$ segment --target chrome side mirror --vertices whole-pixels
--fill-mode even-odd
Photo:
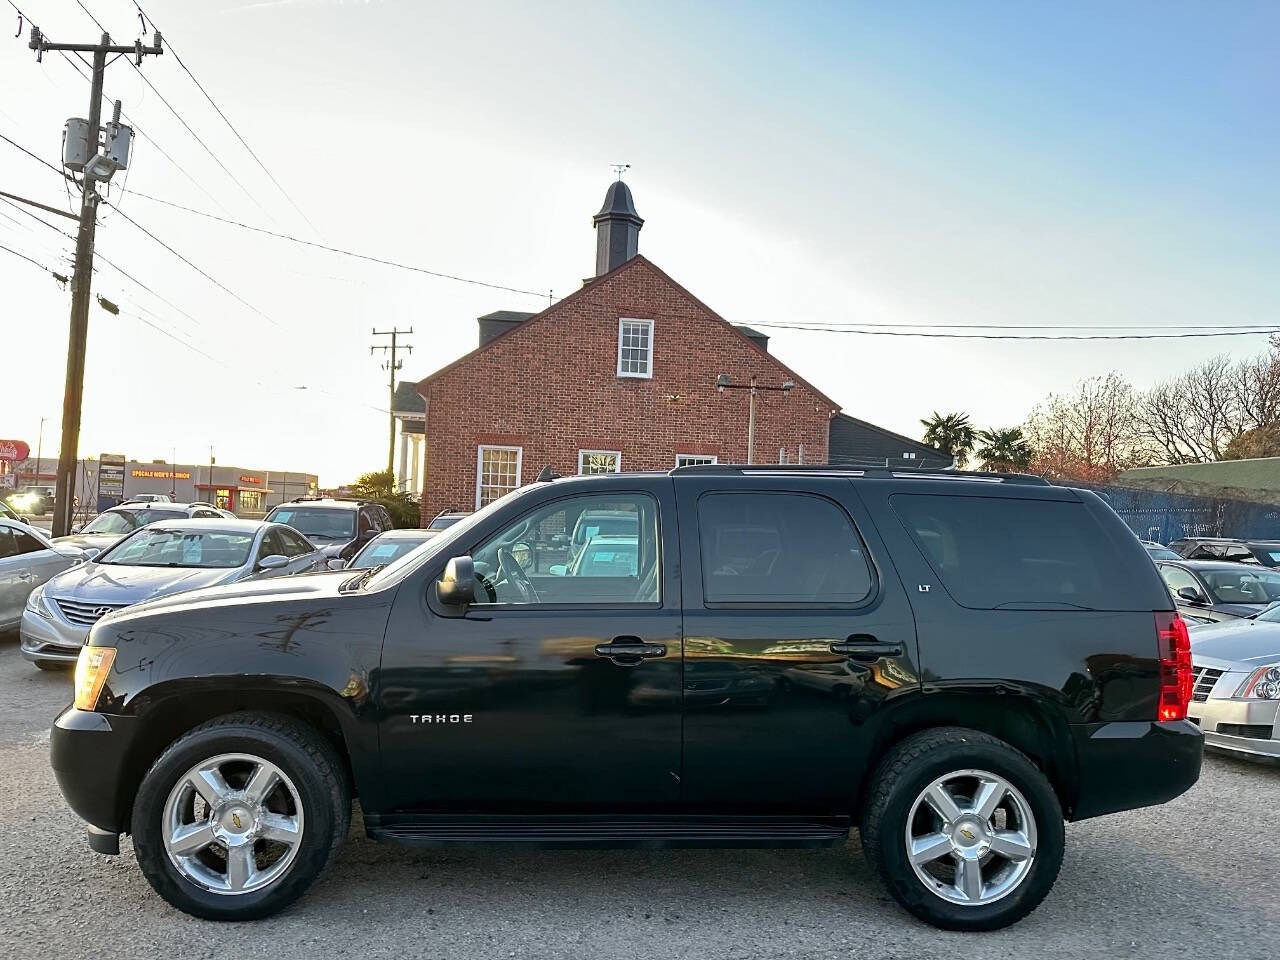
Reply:
[[[259,560],[255,568],[260,571],[268,571],[281,569],[287,566],[290,561],[288,557],[281,555],[270,555]]]

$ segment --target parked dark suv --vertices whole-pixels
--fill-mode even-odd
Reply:
[[[296,529],[322,550],[326,558],[349,560],[377,535],[393,527],[388,511],[381,504],[367,500],[340,498],[300,498],[274,506],[266,517],[266,521],[286,524]]]
[[[113,854],[126,831],[145,876],[167,901],[200,918],[241,919],[270,915],[303,893],[338,852],[357,795],[369,836],[405,844],[494,841],[564,845],[841,845],[856,824],[866,855],[898,902],[921,919],[949,929],[993,929],[1031,912],[1053,886],[1064,852],[1064,822],[1169,801],[1199,777],[1203,736],[1185,717],[1192,681],[1187,631],[1141,544],[1099,497],[1027,477],[708,465],[659,474],[600,475],[535,482],[494,502],[388,566],[184,593],[102,618],[77,664],[75,704],[55,720],[51,761],[67,803],[88,823],[92,849]],[[584,515],[632,515],[623,561],[564,566],[562,544]]]

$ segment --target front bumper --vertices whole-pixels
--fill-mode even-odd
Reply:
[[[59,662],[74,663],[89,634],[89,628],[49,620],[24,610],[20,626],[20,651],[23,657],[31,661]]]
[[[132,799],[130,765],[131,751],[139,735],[137,718],[84,711],[69,707],[55,720],[50,737],[50,760],[60,790],[71,809],[91,826],[111,834],[126,832]]]
[[[1169,722],[1115,722],[1072,725],[1079,771],[1077,796],[1067,819],[1080,820],[1115,812],[1167,802],[1188,790],[1199,778],[1205,739],[1199,728],[1188,720]]]
[[[1280,701],[1211,697],[1207,700],[1190,703],[1189,714],[1201,726],[1207,747],[1255,756],[1280,759]]]

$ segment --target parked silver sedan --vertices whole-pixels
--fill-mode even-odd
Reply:
[[[57,574],[86,559],[86,552],[74,547],[56,547],[43,533],[24,522],[0,518],[0,631],[9,630],[19,625],[24,605],[30,592]]]
[[[59,574],[29,594],[21,619],[20,648],[24,657],[43,667],[74,663],[92,625],[107,614],[143,601],[193,589],[227,584],[251,578],[276,577],[324,569],[324,554],[299,533],[286,525],[260,521],[213,519],[158,521],[131,533],[88,562]]]
[[[1188,713],[1204,730],[1206,746],[1250,755],[1280,759],[1280,604],[1275,604],[1254,618],[1238,620],[1197,628],[1191,632],[1191,639],[1194,687]]]

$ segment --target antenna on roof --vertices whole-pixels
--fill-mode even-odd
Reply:
[[[631,164],[627,163],[622,163],[614,162],[611,166],[616,175],[617,179],[620,180],[625,172],[631,168]]]
[[[535,482],[548,482],[559,478],[559,475],[555,473],[550,465],[546,465],[540,472],[537,477]]]

